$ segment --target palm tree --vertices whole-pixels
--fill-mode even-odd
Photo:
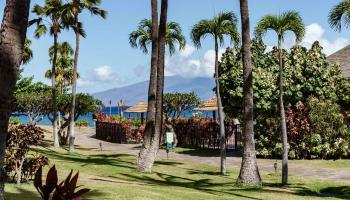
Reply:
[[[257,38],[261,38],[268,30],[274,30],[277,34],[278,40],[279,62],[279,69],[280,67],[279,76],[279,90],[280,88],[279,97],[280,118],[281,122],[281,131],[283,144],[282,173],[282,185],[286,185],[288,182],[288,147],[287,132],[285,112],[283,100],[283,50],[282,43],[286,32],[289,31],[293,32],[296,37],[296,42],[300,42],[304,36],[305,32],[305,26],[301,17],[298,12],[292,11],[288,11],[278,15],[266,15],[259,21],[255,30],[255,34]]]
[[[146,54],[148,54],[148,47],[152,42],[152,21],[148,19],[143,19],[139,24],[138,29],[129,34],[129,41],[130,45],[134,48],[139,48]],[[181,26],[178,23],[174,22],[170,22],[167,24],[166,31],[166,46],[168,46],[168,48],[170,55],[174,54],[176,49],[175,48],[175,44],[178,43],[179,45],[179,50],[180,50],[184,49],[186,44],[186,40],[182,32]]]
[[[191,33],[191,38],[194,44],[197,48],[201,48],[201,40],[207,37],[208,35],[213,37],[215,46],[215,71],[216,89],[217,103],[219,116],[220,130],[220,138],[221,160],[221,166],[220,170],[222,174],[226,174],[226,144],[224,124],[224,116],[221,99],[220,93],[219,80],[219,70],[218,57],[219,45],[224,45],[224,37],[225,35],[230,37],[232,43],[238,44],[240,39],[239,38],[239,34],[237,30],[237,19],[235,14],[231,12],[223,12],[218,14],[218,15],[211,19],[206,19],[202,20],[193,26]]]
[[[30,47],[32,43],[32,41],[31,40],[26,38],[24,45],[24,47],[22,55],[22,63],[20,64],[27,64],[32,60],[33,56],[33,52],[31,48]]]
[[[74,127],[75,123],[74,120],[76,100],[77,75],[78,59],[79,55],[80,43],[80,36],[85,37],[86,34],[79,19],[80,14],[85,10],[90,11],[92,15],[97,15],[103,18],[106,18],[106,12],[98,7],[102,0],[70,0],[70,2],[66,4],[63,12],[66,19],[66,23],[68,27],[72,27],[74,31],[76,44],[74,55],[73,69],[72,92],[72,99],[70,112],[69,139],[70,137],[69,144],[69,151],[74,151],[74,138],[75,140]]]
[[[332,8],[329,15],[328,20],[331,27],[332,28],[340,32],[342,28],[342,24],[344,24],[346,28],[349,28],[350,20],[349,16],[350,14],[350,0],[342,0],[341,2]]]
[[[168,0],[162,0],[161,3],[161,12],[160,16],[159,33],[158,41],[159,45],[158,54],[157,75],[157,80],[156,101],[156,106],[155,127],[155,137],[160,138],[161,138],[163,121],[163,105],[164,83],[164,77],[165,51],[167,31],[167,20],[168,4]],[[159,148],[159,146],[160,142],[158,142],[157,148]]]
[[[241,166],[240,173],[238,179],[238,183],[245,185],[253,185],[257,186],[261,185],[261,179],[258,168],[256,160],[256,156],[254,136],[254,127],[253,104],[254,106],[253,97],[253,72],[251,51],[250,46],[251,42],[250,35],[250,25],[248,4],[248,0],[240,0],[241,19],[242,25],[242,49],[243,59],[244,93],[244,107],[243,112],[244,126],[243,130],[244,136],[244,141],[242,161]]]
[[[1,25],[0,44],[0,103],[0,167],[1,171],[0,176],[0,200],[3,200],[5,195],[4,190],[4,182],[6,179],[4,170],[4,159],[6,144],[6,140],[8,129],[9,119],[12,112],[11,106],[14,95],[15,87],[19,74],[19,68],[22,62],[22,54],[24,47],[27,29],[30,4],[30,0],[7,0]]]
[[[73,59],[70,57],[74,55],[74,50],[68,42],[64,42],[62,43],[58,43],[57,46],[57,53],[56,74],[56,81],[58,86],[59,84],[60,92],[64,93],[71,84],[73,77]],[[53,45],[50,49],[50,61],[52,62],[53,57],[54,53],[54,47]],[[52,70],[47,70],[45,74],[46,79],[47,78],[51,78],[52,76]]]
[[[59,142],[58,138],[57,127],[58,122],[57,119],[57,112],[58,112],[56,100],[56,95],[57,97],[56,90],[57,92],[56,85],[56,72],[57,50],[58,36],[61,32],[64,27],[63,15],[62,13],[63,9],[62,0],[45,0],[45,5],[43,6],[37,5],[39,4],[34,5],[32,12],[36,14],[39,18],[34,19],[29,22],[29,26],[36,24],[37,26],[35,33],[35,38],[39,38],[45,34],[49,28],[50,32],[50,35],[53,36],[53,41],[54,49],[52,63],[52,74],[51,78],[52,88],[52,97],[53,119],[53,130],[54,146],[57,147],[59,146]]]
[[[148,100],[147,115],[146,124],[144,132],[143,143],[137,158],[137,166],[139,171],[144,172],[150,172],[152,168],[156,155],[159,143],[158,137],[155,137],[155,128],[154,119],[155,121],[154,112],[156,104],[156,92],[157,82],[156,78],[157,76],[158,54],[158,36],[159,32],[158,21],[158,0],[151,0],[152,25],[151,34],[152,49],[151,58],[151,62],[150,79],[148,93]]]

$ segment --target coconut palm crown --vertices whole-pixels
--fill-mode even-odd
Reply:
[[[329,14],[328,19],[330,26],[337,31],[341,31],[343,25],[347,28],[349,28],[350,26],[350,0],[342,0],[340,3],[333,7]]]
[[[192,27],[191,36],[191,38],[194,44],[197,48],[201,48],[201,39],[205,38],[209,35],[213,37],[221,46],[224,45],[224,36],[229,36],[231,40],[231,43],[233,43],[237,46],[240,40],[240,36],[237,30],[237,19],[236,15],[232,12],[222,12],[218,14],[218,15],[211,19],[205,19],[200,21]]]
[[[296,38],[296,41],[299,42],[302,40],[305,34],[305,26],[301,17],[299,13],[294,11],[286,11],[279,15],[267,15],[262,18],[258,23],[254,33],[256,37],[260,39],[265,35],[267,31],[271,30],[275,31],[277,35],[279,40],[283,41],[286,32],[289,31],[293,32]]]
[[[148,54],[148,47],[151,43],[152,42],[151,38],[152,34],[152,21],[148,19],[143,19],[139,24],[138,29],[129,34],[129,41],[130,45],[134,48],[139,48],[144,52],[142,53]],[[184,49],[186,44],[186,40],[183,34],[182,33],[181,25],[175,22],[170,22],[167,24],[166,37],[166,46],[168,46],[168,48],[170,55],[174,54],[176,50],[175,44],[178,43],[179,45],[179,50],[180,50]]]

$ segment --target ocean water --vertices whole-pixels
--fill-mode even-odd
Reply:
[[[104,107],[103,112],[107,115],[116,115],[120,114],[120,112],[119,107]],[[88,113],[90,114],[80,116],[77,120],[86,120],[89,122],[89,126],[93,127],[94,126],[94,122],[92,119],[92,113]],[[49,120],[47,116],[41,116],[42,120],[36,124],[41,125],[51,125],[51,121]],[[123,116],[127,118],[141,118],[141,113],[124,113]],[[26,124],[29,123],[29,119],[27,116],[21,115],[19,116],[15,115],[13,116],[20,119],[22,124]],[[199,112],[197,111],[188,111],[190,112],[185,112],[180,116],[188,118],[193,116],[193,114]],[[210,112],[206,111],[200,111],[202,117],[213,117],[213,113],[211,110]],[[124,110],[128,109],[128,107],[125,107],[121,110],[125,111]],[[143,116],[146,117],[146,114]]]

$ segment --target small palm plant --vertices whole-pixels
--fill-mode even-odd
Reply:
[[[259,21],[255,30],[255,36],[260,39],[264,36],[267,31],[270,30],[276,32],[278,39],[279,65],[279,101],[281,124],[281,128],[283,145],[282,174],[282,185],[286,185],[288,182],[288,147],[287,132],[285,112],[283,98],[283,91],[284,93],[283,84],[283,48],[282,44],[286,32],[289,31],[293,32],[296,38],[296,42],[300,42],[303,38],[305,33],[305,26],[301,17],[298,12],[292,11],[288,11],[278,15],[266,15]]]
[[[219,116],[220,128],[220,137],[221,159],[221,172],[224,176],[226,173],[226,144],[224,124],[224,117],[222,104],[220,95],[219,78],[219,66],[218,59],[219,45],[224,45],[224,36],[229,36],[231,40],[231,43],[238,44],[240,40],[240,36],[237,30],[237,19],[236,15],[232,12],[223,12],[211,19],[205,19],[200,21],[192,27],[191,38],[196,47],[199,48],[201,47],[201,40],[211,35],[214,40],[215,46],[215,71],[216,89],[217,103]]]
[[[129,42],[132,48],[139,48],[144,52],[142,53],[148,54],[148,47],[151,45],[152,41],[152,21],[148,19],[143,19],[139,24],[138,29],[129,34]],[[170,22],[167,24],[166,35],[166,46],[168,46],[168,48],[170,55],[174,54],[176,49],[174,44],[178,43],[179,45],[179,50],[180,50],[184,49],[186,44],[186,40],[183,34],[182,33],[181,25],[175,22]]]
[[[37,5],[39,4],[34,5],[32,12],[39,17],[30,21],[29,22],[29,26],[36,24],[35,37],[39,38],[47,33],[48,29],[51,36],[53,36],[54,41],[53,42],[54,49],[52,61],[52,70],[51,68],[52,74],[51,78],[52,86],[52,93],[53,115],[53,130],[54,146],[58,147],[59,145],[57,131],[57,110],[56,95],[57,97],[56,90],[56,72],[57,50],[58,36],[61,32],[65,25],[64,24],[63,9],[63,5],[61,0],[45,0],[45,5],[43,6]]]

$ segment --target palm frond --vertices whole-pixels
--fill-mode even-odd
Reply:
[[[213,29],[213,22],[214,21],[205,19],[200,21],[192,27],[191,34],[191,39],[196,47],[199,48],[201,47],[201,39],[205,39],[208,35],[210,35],[214,36],[215,33]]]
[[[344,24],[346,28],[349,28],[350,26],[350,0],[342,0],[338,5],[334,6],[330,12],[328,17],[328,21],[331,27],[337,31],[341,31],[342,27],[342,24]]]

